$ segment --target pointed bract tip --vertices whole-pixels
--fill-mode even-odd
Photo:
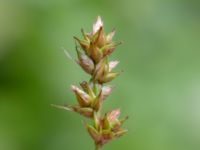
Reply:
[[[108,118],[108,120],[112,122],[113,121],[117,119],[118,119],[119,116],[121,112],[121,111],[118,107],[118,109],[113,110],[107,114]]]
[[[110,61],[109,64],[109,72],[113,71],[111,70],[114,69],[119,63],[119,61]]]
[[[77,90],[77,87],[75,85],[71,85],[71,90],[73,91]]]
[[[116,30],[114,28],[113,31],[108,34],[106,38],[106,39],[109,44],[112,40],[115,34]]]
[[[103,22],[100,16],[98,16],[96,21],[93,25],[93,36],[102,26],[103,28]]]
[[[51,106],[59,109],[63,109],[68,111],[72,111],[72,108],[69,106],[65,106],[59,105],[51,104]]]

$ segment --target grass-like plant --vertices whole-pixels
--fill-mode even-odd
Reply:
[[[104,31],[103,23],[100,17],[97,17],[97,21],[93,25],[93,29],[91,33],[87,33],[82,29],[81,31],[84,39],[81,39],[74,37],[76,45],[76,50],[78,59],[74,61],[85,71],[85,72],[91,76],[90,81],[83,81],[80,85],[81,88],[72,84],[71,88],[75,95],[78,102],[78,105],[73,106],[69,105],[60,106],[58,105],[54,105],[52,106],[70,111],[76,112],[83,116],[92,120],[93,124],[84,123],[89,134],[94,141],[96,150],[99,150],[102,146],[108,142],[121,136],[127,132],[127,130],[120,127],[128,117],[120,120],[119,117],[120,113],[120,109],[111,110],[107,113],[103,114],[101,112],[104,100],[109,96],[112,91],[112,86],[104,85],[109,82],[120,74],[112,70],[118,65],[119,61],[109,61],[109,57],[114,51],[116,47],[122,43],[120,42],[113,42],[112,40],[115,33],[115,30],[106,35]]]

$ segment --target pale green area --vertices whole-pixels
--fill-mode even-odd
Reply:
[[[88,32],[97,15],[101,15],[105,23],[106,31],[109,32],[114,26],[117,30],[115,40],[123,40],[124,44],[118,48],[112,58],[120,60],[120,64],[117,70],[124,70],[121,76],[111,83],[117,87],[104,105],[104,111],[120,107],[122,111],[122,116],[129,115],[130,119],[125,123],[124,127],[129,129],[128,134],[119,139],[112,142],[105,146],[103,150],[200,150],[200,5],[199,0],[95,0],[0,0],[0,7],[0,150],[94,150],[93,144],[85,130],[79,115],[52,108],[49,104],[75,103],[75,99],[69,88],[71,84],[77,84],[88,77],[81,69],[65,57],[61,47],[68,49],[71,54],[75,56],[73,35],[80,36],[80,27],[84,27]]]

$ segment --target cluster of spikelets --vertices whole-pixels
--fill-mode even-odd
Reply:
[[[78,59],[76,61],[87,74],[92,75],[89,82],[83,81],[85,82],[80,83],[80,88],[76,86],[72,85],[71,88],[75,95],[79,105],[73,106],[68,105],[62,106],[56,106],[56,107],[71,111],[76,112],[85,117],[89,118],[93,120],[93,125],[86,124],[87,130],[94,141],[97,149],[101,147],[106,143],[111,140],[119,137],[128,131],[125,129],[121,128],[121,126],[127,118],[119,119],[120,109],[116,109],[109,112],[103,115],[101,113],[102,104],[105,99],[109,96],[112,91],[112,87],[107,85],[107,86],[103,85],[108,82],[109,82],[119,75],[119,73],[113,71],[119,62],[117,61],[109,61],[108,58],[110,54],[114,51],[117,45],[121,44],[121,42],[113,42],[112,39],[115,33],[115,29],[107,35],[105,34],[102,21],[100,17],[98,17],[96,22],[93,25],[93,29],[91,33],[85,33],[83,29],[81,31],[84,39],[80,39],[74,36],[76,43],[76,48]]]

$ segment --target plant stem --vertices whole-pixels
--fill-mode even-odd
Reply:
[[[100,150],[100,146],[99,145],[95,145],[95,150]]]

